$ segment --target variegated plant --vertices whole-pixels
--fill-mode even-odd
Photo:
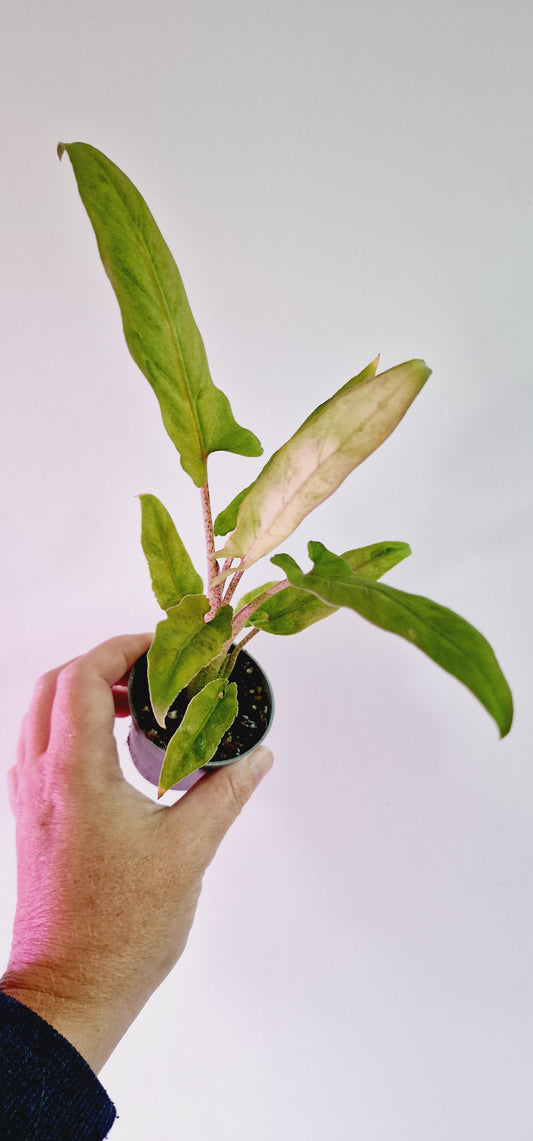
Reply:
[[[255,435],[235,422],[227,397],[213,384],[201,335],[192,315],[177,266],[142,196],[119,168],[95,148],[79,142],[59,145],[59,155],[68,152],[82,199],[94,229],[100,255],[119,302],[128,349],[158,397],[164,425],[179,454],[182,467],[200,490],[207,554],[206,590],[164,505],[153,495],[141,495],[143,547],[157,600],[165,612],[148,655],[149,688],[155,715],[161,726],[176,695],[186,688],[189,699],[187,710],[166,751],[160,779],[159,794],[210,759],[238,712],[236,685],[227,681],[241,647],[260,631],[278,635],[294,634],[345,606],[374,624],[406,638],[466,685],[494,718],[502,736],[510,730],[513,712],[511,692],[490,645],[478,631],[453,612],[429,600],[380,583],[381,576],[411,553],[406,543],[383,542],[334,554],[317,541],[308,544],[313,567],[305,573],[289,554],[277,553],[271,560],[286,576],[247,593],[234,607],[231,601],[246,569],[279,546],[319,504],[392,433],[431,373],[423,361],[413,360],[379,374],[376,359],[313,412],[289,440],[271,457],[255,480],[212,522],[207,467],[208,455],[218,450],[259,457],[263,449]],[[220,550],[215,550],[215,535],[228,536]]]

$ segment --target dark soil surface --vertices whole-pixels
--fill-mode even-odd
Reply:
[[[242,649],[229,679],[236,683],[239,709],[236,719],[222,738],[212,762],[228,760],[239,756],[255,746],[265,733],[272,716],[272,697],[268,681],[257,663]],[[135,664],[131,673],[129,687],[129,699],[133,718],[140,729],[157,745],[165,749],[184,716],[187,705],[187,697],[185,691],[178,695],[167,714],[165,731],[156,721],[150,702],[147,677],[147,657],[145,653]]]

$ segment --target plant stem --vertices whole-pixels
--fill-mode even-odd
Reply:
[[[201,496],[204,524],[206,547],[208,579],[208,598],[212,609],[206,616],[206,622],[212,617],[221,604],[222,584],[213,585],[213,579],[219,575],[219,565],[215,557],[215,546],[208,480],[207,479],[201,490]]]
[[[226,593],[223,598],[224,605],[225,604],[229,603],[234,594],[240,580],[245,571],[237,569],[236,570],[228,586]]]
[[[234,617],[232,628],[233,639],[238,634],[252,615],[268,598],[272,597],[279,592],[289,586],[289,580],[285,579],[270,587],[248,604],[237,611]]]
[[[250,641],[254,636],[260,632],[259,628],[254,628],[236,645],[226,661],[224,669],[224,676],[229,678],[237,660],[239,654],[244,645]]]
[[[256,635],[261,632],[259,628],[255,627],[236,645],[236,650],[240,651],[244,646],[247,643]]]

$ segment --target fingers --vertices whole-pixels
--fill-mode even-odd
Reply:
[[[91,737],[101,736],[103,731],[112,732],[115,715],[115,706],[112,689],[115,684],[120,682],[136,661],[149,647],[153,638],[152,633],[119,636],[106,641],[76,660],[58,675],[50,728],[50,746],[60,746],[67,732],[80,732],[88,742]]]
[[[108,686],[112,686],[121,681],[125,674],[129,672],[140,656],[150,649],[154,638],[153,633],[146,634],[122,634],[117,638],[111,638],[92,649],[83,658],[83,662],[93,671],[106,681]]]
[[[273,766],[273,754],[266,748],[261,746],[248,756],[239,761],[223,767],[199,781],[185,796],[167,811],[174,815],[177,827],[182,835],[185,827],[190,832],[196,853],[202,864],[203,871],[210,863],[220,843],[246,803],[250,798],[260,782]]]
[[[56,690],[57,679],[62,671],[73,664],[77,659],[71,661],[46,673],[39,678],[35,685],[29,710],[24,719],[22,726],[19,754],[19,762],[26,755],[30,757],[37,756],[46,751],[49,742],[50,732],[51,713]]]
[[[119,683],[130,670],[138,658],[149,649],[153,638],[153,633],[117,636],[102,643],[77,660],[77,664],[82,664],[84,671],[104,680],[109,687]]]

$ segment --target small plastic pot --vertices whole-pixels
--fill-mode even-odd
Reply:
[[[229,680],[236,682],[239,709],[236,719],[224,735],[212,759],[199,769],[190,774],[173,786],[174,790],[183,791],[193,786],[204,774],[224,765],[233,763],[255,749],[265,738],[272,722],[274,707],[273,694],[269,683],[259,664],[243,649],[239,655]],[[129,680],[128,693],[132,722],[128,738],[128,744],[134,764],[143,777],[157,787],[165,753],[169,742],[184,716],[188,704],[185,691],[179,694],[169,710],[164,730],[156,721],[150,701],[147,674],[147,655],[143,654],[132,668]]]

